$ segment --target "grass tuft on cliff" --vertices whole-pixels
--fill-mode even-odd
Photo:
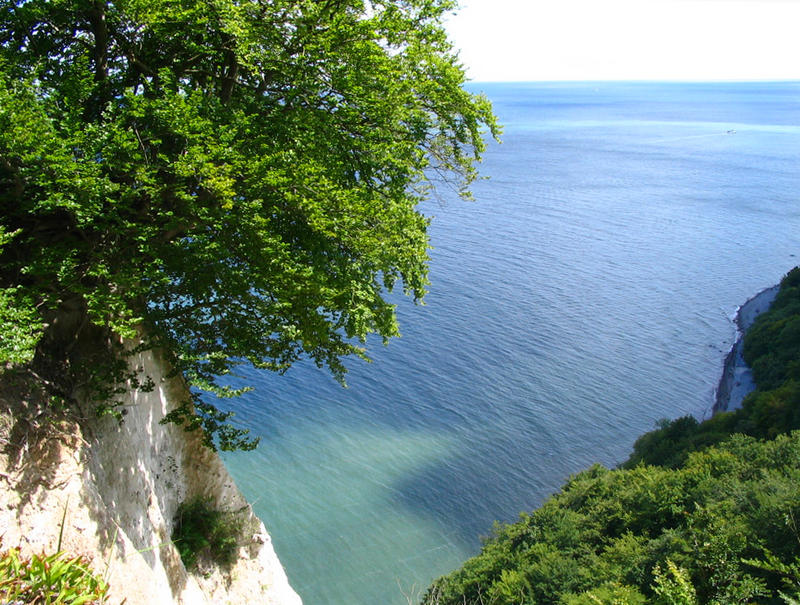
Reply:
[[[171,538],[179,552],[186,569],[194,569],[202,558],[221,566],[230,565],[235,557],[239,538],[242,533],[242,523],[240,518],[233,512],[219,510],[213,507],[211,500],[207,498],[197,497],[182,503],[176,514],[174,528]]]
[[[90,568],[90,561],[82,556],[70,556],[61,551],[54,554],[35,554],[28,558],[21,556],[19,549],[12,548],[0,553],[0,602],[9,604],[28,603],[75,605],[84,605],[106,603],[108,586],[103,579],[95,575]]]

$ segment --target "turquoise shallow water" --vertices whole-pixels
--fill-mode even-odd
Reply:
[[[432,579],[453,569],[479,548],[479,536],[489,533],[493,520],[513,521],[520,511],[535,507],[570,474],[596,462],[612,466],[626,457],[635,438],[660,418],[709,414],[725,354],[736,334],[731,319],[737,306],[800,262],[800,84],[561,83],[472,85],[490,97],[505,128],[502,145],[491,145],[482,169],[491,179],[477,183],[475,204],[444,197],[426,204],[424,213],[436,216],[432,226],[431,292],[421,308],[398,298],[402,337],[385,348],[375,345],[372,364],[352,363],[346,391],[310,364],[300,364],[284,376],[247,371],[243,381],[256,387],[236,404],[238,422],[264,437],[257,452],[225,456],[231,472],[266,524],[291,581],[307,605],[398,605],[415,601]]]

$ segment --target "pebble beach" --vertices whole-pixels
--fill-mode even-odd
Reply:
[[[746,302],[736,311],[735,320],[737,331],[737,338],[726,358],[723,368],[723,372],[716,393],[716,399],[713,409],[714,413],[738,409],[742,404],[744,397],[755,389],[752,372],[743,357],[743,338],[745,333],[760,314],[768,310],[780,289],[777,285],[762,291]]]

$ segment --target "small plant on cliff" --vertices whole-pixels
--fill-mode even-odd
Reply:
[[[195,567],[200,557],[205,558],[219,565],[229,565],[234,559],[239,536],[242,532],[242,523],[240,518],[233,512],[219,510],[213,507],[210,498],[197,497],[184,502],[180,505],[176,514],[173,532],[171,538],[177,549],[186,568],[190,569]]]
[[[12,548],[0,554],[0,603],[29,603],[79,605],[101,603],[106,602],[108,586],[103,580],[92,573],[87,559],[80,556],[69,556],[62,551],[50,555],[36,554],[29,558],[21,557],[19,549]]]

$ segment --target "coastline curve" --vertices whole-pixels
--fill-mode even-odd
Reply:
[[[743,357],[743,341],[745,332],[750,328],[760,314],[768,310],[780,289],[780,285],[776,285],[763,290],[748,300],[736,310],[734,322],[736,327],[736,339],[725,359],[722,374],[715,393],[715,398],[712,413],[735,410],[741,407],[744,397],[755,389],[752,372]]]

